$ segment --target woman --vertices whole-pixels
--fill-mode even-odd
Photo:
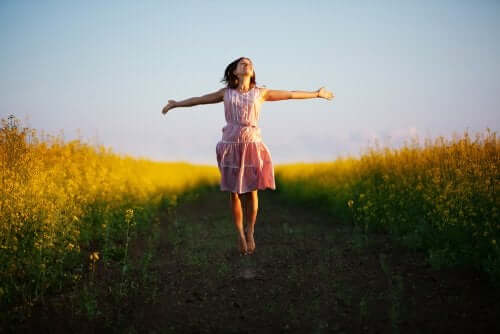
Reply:
[[[323,98],[331,100],[335,95],[322,87],[316,91],[292,91],[267,89],[256,85],[256,77],[253,64],[249,58],[241,57],[230,63],[225,69],[224,78],[220,81],[226,83],[226,87],[222,88],[215,92],[198,97],[194,97],[181,101],[169,100],[167,105],[162,110],[163,114],[176,107],[188,107],[197,105],[224,102],[225,116],[227,124],[222,128],[222,139],[217,143],[216,152],[218,165],[221,175],[220,190],[230,192],[230,205],[233,217],[238,233],[239,250],[241,255],[253,254],[255,250],[254,231],[258,208],[258,200],[257,191],[268,188],[275,190],[274,170],[271,155],[267,147],[262,140],[260,129],[257,124],[259,117],[261,105],[264,101],[275,101],[289,99]],[[243,228],[243,213],[246,220],[246,229]]]

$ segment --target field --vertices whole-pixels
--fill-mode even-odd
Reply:
[[[97,262],[120,264],[124,278],[128,269],[129,242],[139,233],[146,233],[159,212],[175,205],[177,196],[188,190],[216,183],[218,179],[218,170],[210,166],[195,166],[185,163],[160,163],[118,155],[103,147],[94,147],[77,140],[65,143],[58,137],[39,138],[35,130],[21,127],[18,120],[11,118],[3,121],[0,133],[0,175],[1,179],[0,202],[0,304],[3,321],[18,316],[24,317],[34,305],[43,300],[44,296],[54,294],[78,283],[87,272],[93,272]]]
[[[285,197],[302,205],[307,203],[316,208],[323,208],[340,217],[345,221],[350,221],[364,231],[387,231],[399,241],[410,248],[425,251],[430,263],[437,268],[449,266],[471,267],[489,274],[492,283],[500,282],[500,249],[498,243],[500,236],[499,204],[498,200],[500,158],[496,134],[488,130],[483,134],[478,133],[473,141],[466,131],[461,137],[454,136],[450,141],[441,136],[433,141],[426,139],[422,147],[417,138],[413,138],[411,145],[406,144],[402,149],[396,150],[386,147],[368,148],[359,159],[347,158],[328,163],[300,164],[281,166],[276,169],[280,191]]]
[[[157,162],[119,155],[103,147],[93,147],[79,141],[65,142],[56,137],[38,138],[35,130],[21,127],[17,119],[2,120],[0,135],[0,287],[1,327],[17,331],[84,332],[100,330],[173,332],[254,331],[267,332],[304,330],[308,332],[428,332],[498,330],[498,286],[500,266],[498,207],[498,138],[490,130],[472,140],[467,133],[450,141],[440,138],[421,147],[415,142],[401,149],[371,148],[358,159],[346,158],[327,163],[276,165],[277,192],[262,191],[256,227],[256,254],[246,257],[238,257],[236,233],[229,212],[229,197],[218,190],[219,170],[210,166]]]

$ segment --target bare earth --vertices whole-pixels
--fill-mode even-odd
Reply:
[[[489,286],[485,276],[468,269],[435,270],[426,264],[423,254],[409,250],[390,241],[389,236],[382,234],[364,235],[353,230],[351,226],[317,210],[293,206],[282,202],[277,193],[269,190],[259,192],[259,211],[255,228],[256,251],[253,255],[239,256],[236,230],[229,209],[229,194],[216,190],[203,193],[192,200],[182,202],[176,211],[163,217],[159,226],[160,235],[147,273],[155,278],[153,285],[140,290],[149,293],[136,294],[117,304],[109,300],[100,301],[102,311],[108,321],[73,319],[60,313],[39,313],[31,325],[43,331],[56,332],[91,332],[104,330],[120,332],[155,333],[273,333],[286,332],[309,333],[500,333],[500,312],[499,293]],[[131,252],[137,260],[143,256],[146,243],[138,240]],[[109,315],[120,309],[121,318]]]

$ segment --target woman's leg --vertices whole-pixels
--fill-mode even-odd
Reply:
[[[257,190],[253,191],[245,194],[245,207],[246,229],[246,238],[248,251],[250,254],[254,252],[255,248],[254,233],[254,228],[258,211],[258,197]]]
[[[238,193],[230,192],[230,205],[233,217],[238,234],[239,249],[242,254],[246,254],[248,250],[243,227],[243,219],[242,204],[242,200],[243,196],[239,195]]]

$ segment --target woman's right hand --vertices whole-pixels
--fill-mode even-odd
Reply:
[[[174,100],[168,100],[168,104],[162,109],[162,114],[164,114],[165,115],[168,111],[176,106],[176,101]]]

